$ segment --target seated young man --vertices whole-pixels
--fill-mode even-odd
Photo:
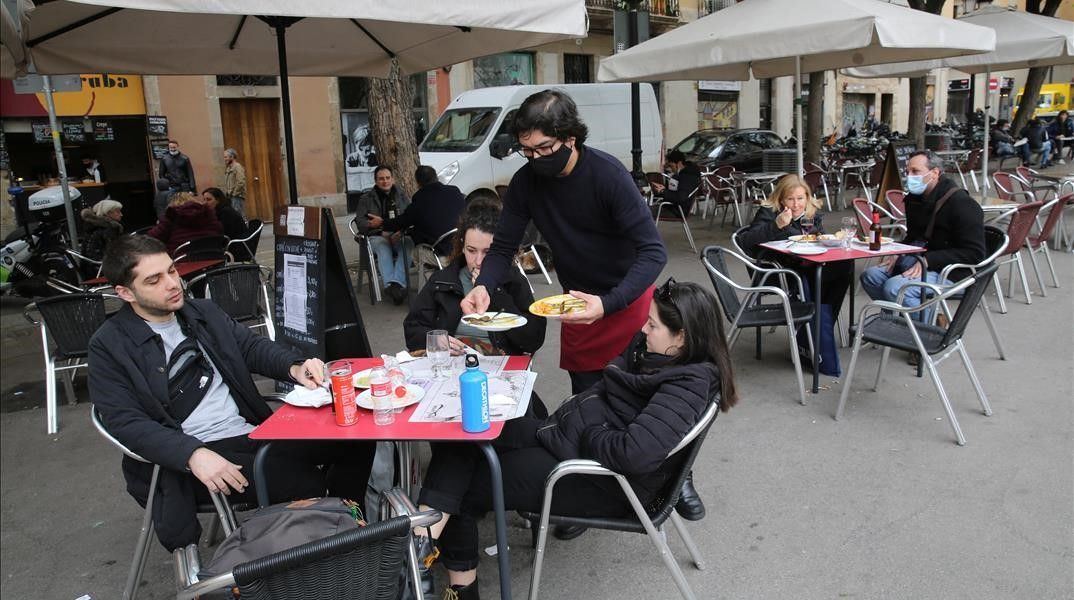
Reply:
[[[660,195],[660,200],[664,202],[670,202],[680,207],[685,215],[689,214],[692,208],[693,200],[691,196],[701,183],[701,174],[697,165],[687,161],[683,152],[674,150],[668,153],[666,160],[666,166],[671,171],[667,186],[657,183],[651,183],[654,192]]]
[[[109,432],[129,449],[161,467],[153,517],[159,540],[170,551],[197,542],[200,532],[195,505],[208,501],[209,492],[227,493],[234,502],[253,502],[253,461],[260,444],[247,435],[273,413],[254,385],[251,372],[315,389],[324,379],[324,363],[318,358],[306,358],[234,321],[210,300],[186,300],[182,282],[163,243],[147,236],[123,236],[109,245],[103,260],[103,273],[126,304],[93,335],[88,356],[90,397]],[[288,442],[273,445],[268,455],[265,470],[271,502],[328,495],[364,499],[375,445],[322,442]],[[124,458],[123,469],[129,493],[143,506],[147,500],[153,465]]]

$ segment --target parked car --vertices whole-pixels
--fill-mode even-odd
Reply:
[[[671,149],[683,152],[688,160],[696,163],[704,171],[727,165],[734,166],[737,171],[758,172],[763,170],[763,150],[786,148],[784,142],[779,135],[769,130],[753,129],[703,129],[692,133]]]

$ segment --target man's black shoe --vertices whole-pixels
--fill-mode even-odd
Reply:
[[[682,488],[680,497],[675,507],[676,512],[685,519],[695,521],[702,519],[706,513],[705,507],[698,493],[694,487],[691,473],[684,482]]]
[[[396,306],[401,305],[406,300],[407,294],[406,290],[399,284],[394,282],[388,283],[387,290],[389,295]]]
[[[578,537],[586,531],[587,527],[563,525],[556,525],[553,529],[553,536],[558,539],[566,541],[574,539]]]

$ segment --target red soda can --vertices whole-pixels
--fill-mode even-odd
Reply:
[[[358,414],[352,375],[352,369],[349,361],[342,360],[329,363],[327,367],[329,375],[334,407],[335,418],[337,425],[344,426],[354,425],[358,419]]]

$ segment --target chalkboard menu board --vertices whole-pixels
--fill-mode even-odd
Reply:
[[[372,357],[372,353],[352,284],[348,274],[332,211],[326,208],[287,206],[279,208],[274,223],[275,243],[275,296],[274,311],[278,332],[277,340],[297,348],[304,356],[319,357],[327,361],[342,358]]]
[[[882,205],[886,205],[886,192],[890,190],[902,190],[902,175],[906,172],[907,163],[911,155],[918,152],[915,142],[911,141],[893,142],[889,143],[886,155],[883,176],[877,194],[877,201]]]
[[[61,121],[61,134],[63,139],[68,142],[77,143],[81,143],[86,141],[86,137],[82,120],[65,120]]]
[[[101,142],[114,141],[114,129],[110,120],[95,120],[93,122],[93,133],[94,141]]]

